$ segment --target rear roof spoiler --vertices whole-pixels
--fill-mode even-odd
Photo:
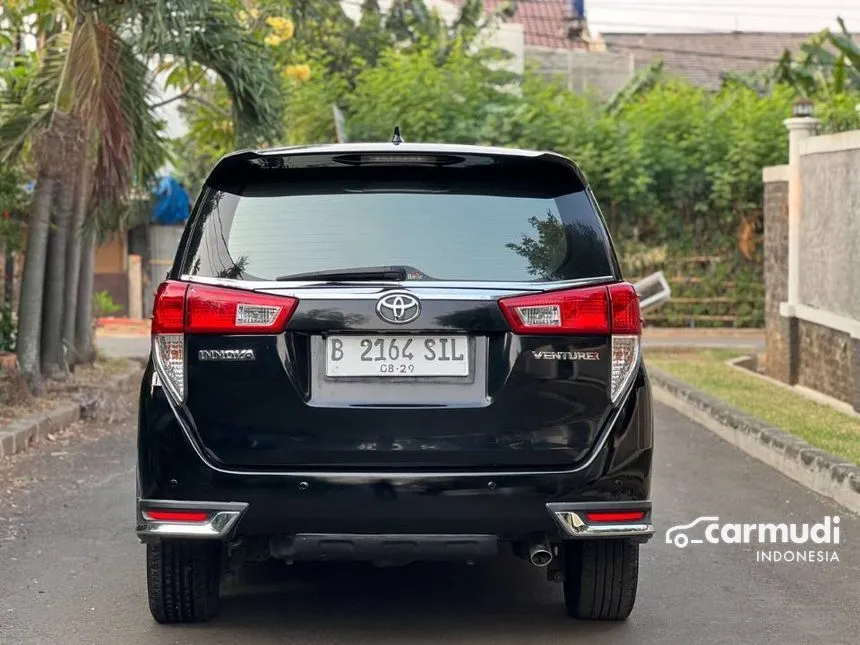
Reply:
[[[354,169],[358,167],[439,167],[471,170],[478,174],[502,171],[518,171],[547,178],[564,176],[571,188],[581,190],[587,186],[587,179],[579,167],[568,158],[554,153],[474,146],[466,146],[415,144],[386,145],[374,144],[341,144],[326,146],[306,146],[273,150],[242,150],[223,157],[211,172],[206,182],[209,187],[230,191],[264,175],[275,176],[283,180],[303,174],[308,176],[324,169]]]

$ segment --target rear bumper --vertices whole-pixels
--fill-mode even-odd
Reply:
[[[356,556],[376,554],[380,552],[421,552],[429,556],[453,554],[490,555],[495,552],[497,542],[505,536],[497,534],[439,533],[310,533],[302,531],[294,534],[285,544],[283,555],[293,559],[315,556],[328,550],[335,556],[340,552]],[[237,535],[241,520],[249,508],[249,503],[199,502],[137,499],[137,535],[143,541],[171,538],[204,539],[229,539]],[[655,532],[651,521],[651,501],[615,502],[545,503],[544,509],[548,517],[555,521],[557,530],[553,532],[562,539],[637,538],[647,542]],[[591,516],[593,512],[638,515],[634,517],[596,521]],[[204,511],[202,519],[182,517],[182,511]],[[175,515],[165,520],[152,516],[159,511],[176,511]]]
[[[650,485],[652,454],[652,412],[648,381],[642,373],[611,430],[586,460],[570,471],[498,472],[238,472],[219,467],[196,447],[182,428],[160,389],[153,392],[145,387],[141,397],[138,450],[138,534],[143,540],[163,537],[238,538],[261,536],[490,536],[495,540],[516,541],[538,532],[556,540],[627,536],[647,539],[653,532],[650,517]],[[159,525],[141,515],[144,509],[176,505],[226,513],[221,525],[204,528]],[[587,510],[644,509],[648,512],[636,521],[594,524],[587,520]]]

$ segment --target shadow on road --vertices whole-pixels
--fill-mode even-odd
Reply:
[[[615,643],[625,634],[631,634],[632,627],[625,624],[599,624],[575,622],[565,615],[561,586],[546,582],[545,573],[509,556],[475,565],[419,564],[393,568],[378,568],[371,565],[347,563],[281,565],[273,564],[244,570],[239,585],[226,590],[219,619],[210,625],[193,627],[192,631],[215,631],[230,626],[233,637],[253,642],[289,636],[289,642],[372,642],[376,643],[461,642],[568,642],[573,635],[605,636]]]

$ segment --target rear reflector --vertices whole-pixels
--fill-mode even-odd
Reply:
[[[640,336],[623,336],[613,335],[611,341],[612,362],[611,367],[611,397],[614,403],[624,391],[635,373],[635,368],[638,363],[640,347]]]
[[[543,335],[566,336],[611,335],[611,350],[610,397],[614,404],[624,392],[635,374],[639,359],[641,327],[641,319],[638,294],[632,284],[618,283],[606,286],[579,288],[506,298],[499,301],[502,312],[514,333],[521,335]]]
[[[588,521],[597,523],[602,522],[611,523],[635,521],[644,519],[646,511],[620,511],[604,512],[598,511],[596,512],[586,512],[585,516]]]
[[[153,336],[153,355],[156,362],[161,368],[165,378],[165,385],[178,401],[183,400],[185,387],[184,370],[185,363],[184,356],[185,338],[183,334],[158,334]]]
[[[171,510],[145,510],[143,513],[144,518],[153,521],[199,523],[206,521],[210,516],[209,512],[197,511]]]
[[[278,334],[283,331],[298,303],[295,298],[242,290],[172,281],[161,283],[156,293],[152,319],[153,355],[165,381],[165,386],[179,402],[185,397],[185,334],[221,334],[225,335]]]

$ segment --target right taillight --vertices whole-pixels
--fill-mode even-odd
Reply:
[[[641,319],[638,293],[630,283],[618,283],[607,286],[588,287],[506,298],[499,301],[502,312],[514,332],[523,335],[611,335],[610,397],[613,403],[617,402],[634,376],[639,362],[641,327]]]
[[[296,298],[205,285],[191,284],[175,281],[166,281],[159,286],[155,296],[152,321],[153,354],[166,386],[178,401],[183,400],[185,395],[185,347],[186,335],[193,334],[245,335],[252,334],[277,334],[283,331],[298,302]]]

